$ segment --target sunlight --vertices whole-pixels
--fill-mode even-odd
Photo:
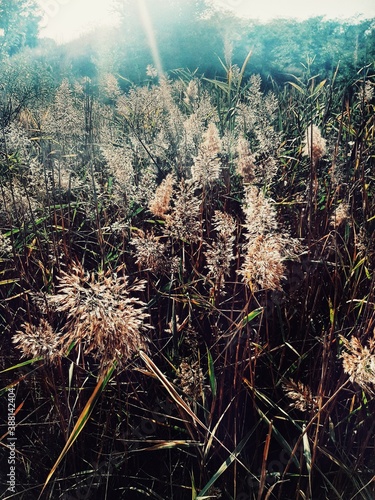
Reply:
[[[156,39],[148,9],[144,0],[139,0],[138,6],[142,23],[147,36],[148,41],[151,51],[154,63],[158,73],[159,77],[163,75],[163,71],[160,56]]]
[[[44,16],[42,23],[42,36],[52,38],[60,44],[78,37],[84,33],[91,31],[97,27],[105,25],[112,26],[116,25],[118,21],[118,17],[114,12],[114,0],[39,0],[38,2]],[[145,0],[139,0],[138,4],[139,14],[148,42],[152,55],[155,67],[157,69],[159,76],[163,74],[162,66],[158,48],[151,20]]]
[[[99,26],[115,26],[118,22],[118,18],[113,10],[113,0],[38,0],[43,17],[42,24],[41,36],[51,38],[60,43],[64,43],[78,37],[84,33],[94,29]]]
[[[312,2],[302,2],[298,0],[266,0],[262,2],[243,0],[212,0],[214,5],[244,17],[265,21],[276,18],[289,17],[300,19],[316,16],[325,16],[329,18],[349,18],[355,16],[370,18],[375,16],[375,2],[371,0],[332,0],[328,2],[324,0],[316,0]],[[100,26],[115,26],[120,21],[114,11],[114,0],[37,0],[40,6],[43,17],[41,36],[51,38],[60,43],[64,43]],[[154,58],[155,65],[160,72],[160,62],[151,20],[148,12],[145,0],[139,0],[138,6],[150,47]]]
[[[0,372],[1,498],[38,499],[239,499],[374,500],[375,436],[375,178],[375,18],[353,17],[355,11],[375,14],[375,0],[311,0],[0,0]]]

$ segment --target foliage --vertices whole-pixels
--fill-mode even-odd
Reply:
[[[25,47],[32,47],[36,45],[38,36],[39,28],[38,26],[41,18],[38,12],[38,6],[36,0],[0,0],[0,33],[0,58],[2,54],[13,55],[20,51]]]
[[[250,19],[240,19],[230,14],[212,9],[208,2],[177,2],[161,0],[157,2],[130,0],[126,2],[119,2],[117,8],[121,21],[119,27],[109,31],[105,29],[86,34],[60,47],[50,47],[49,58],[59,58],[76,77],[87,76],[94,79],[104,72],[122,75],[121,87],[129,88],[128,81],[143,85],[147,77],[146,67],[151,64],[155,65],[155,49],[158,54],[162,69],[166,72],[184,68],[190,72],[219,80],[222,73],[222,64],[241,67],[248,53],[251,52],[251,61],[246,70],[247,77],[254,73],[261,75],[263,87],[268,87],[272,79],[281,84],[289,79],[289,73],[301,78],[305,66],[310,64],[311,76],[318,75],[323,79],[331,76],[339,63],[341,70],[338,76],[343,84],[349,84],[352,74],[374,59],[374,20],[328,20],[318,17],[302,21],[291,19],[276,20],[265,23]],[[140,4],[145,6],[149,22],[145,21]],[[150,40],[156,43],[151,49]]]
[[[3,63],[0,148],[0,343],[1,397],[6,407],[15,392],[17,499],[57,498],[260,499],[282,498],[327,499],[374,498],[374,385],[374,248],[375,68],[370,59],[355,72],[336,63],[325,67],[318,55],[306,58],[297,73],[264,81],[258,74],[247,75],[259,50],[247,51],[238,66],[228,44],[225,57],[218,59],[222,78],[181,68],[168,75],[156,75],[153,67],[143,68],[145,84],[122,86],[123,78],[106,71],[62,78],[51,69],[70,59],[63,49],[47,48],[55,59],[48,64],[41,56],[32,73],[33,52],[28,62],[21,54]],[[0,414],[0,479],[4,492],[8,487],[9,429],[6,414]],[[270,39],[269,52],[280,64],[285,50]]]
[[[52,101],[29,106],[3,123],[2,192],[1,217],[2,299],[4,386],[17,386],[17,399],[24,402],[17,421],[35,421],[30,440],[18,424],[18,446],[22,451],[24,467],[18,462],[19,498],[39,494],[37,485],[45,483],[43,495],[119,495],[120,490],[136,499],[150,494],[158,498],[239,498],[268,497],[339,498],[360,492],[362,498],[371,498],[373,383],[373,291],[371,275],[374,256],[371,228],[374,215],[371,163],[374,155],[373,128],[373,76],[368,67],[353,85],[353,98],[342,107],[337,88],[310,78],[308,71],[272,94],[261,94],[259,76],[240,83],[234,95],[228,93],[232,71],[227,69],[228,82],[161,78],[160,82],[122,92],[115,78],[107,75],[101,85],[106,101],[97,100],[90,81],[60,84]],[[56,443],[48,451],[31,443],[52,441]],[[34,359],[33,365],[19,361],[17,352]],[[86,389],[97,386],[89,400]],[[153,455],[162,458],[155,468]]]

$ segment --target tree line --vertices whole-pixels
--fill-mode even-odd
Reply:
[[[373,62],[375,54],[374,33],[374,19],[363,19],[333,20],[316,17],[303,21],[292,19],[276,19],[265,23],[251,19],[238,18],[232,13],[214,8],[210,0],[192,0],[186,3],[173,0],[124,0],[116,2],[116,9],[121,21],[116,28],[96,30],[66,44],[58,45],[52,40],[39,37],[42,14],[36,0],[0,0],[0,61],[3,77],[6,81],[9,65],[21,67],[29,80],[34,72],[37,79],[45,78],[58,84],[66,77],[88,77],[94,80],[102,73],[120,74],[123,86],[147,81],[147,66],[154,64],[155,49],[150,48],[150,34],[144,19],[146,11],[163,70],[170,73],[179,69],[211,78],[226,77],[229,70],[239,71],[249,52],[251,57],[246,69],[247,73],[260,74],[266,85],[271,82],[279,84],[289,79],[291,74],[298,77],[306,72],[306,67],[314,75],[320,75],[321,79],[332,77],[339,64],[341,78],[349,80],[361,68]]]

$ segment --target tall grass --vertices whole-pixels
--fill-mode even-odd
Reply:
[[[375,360],[373,267],[374,263],[374,77],[371,66],[363,69],[347,89],[336,86],[338,68],[330,81],[320,81],[318,76],[290,77],[290,82],[267,93],[258,75],[244,81],[244,68],[225,66],[226,80],[207,81],[180,70],[173,81],[163,78],[123,93],[112,75],[108,75],[96,86],[88,80],[62,83],[51,102],[25,108],[2,127],[1,146],[0,259],[2,398],[6,401],[7,387],[17,388],[17,494],[4,493],[4,498],[54,498],[257,499],[369,499],[374,497],[374,404]],[[2,415],[2,472],[7,470],[6,418]]]

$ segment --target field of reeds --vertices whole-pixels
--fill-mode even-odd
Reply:
[[[300,499],[373,499],[375,494],[375,305],[373,271],[375,263],[375,180],[374,176],[375,132],[374,67],[362,68],[351,82],[338,83],[339,69],[326,81],[308,72],[281,85],[244,75],[245,67],[228,66],[224,78],[211,80],[180,70],[159,79],[152,67],[146,84],[123,91],[114,75],[107,75],[97,85],[88,79],[62,82],[50,100],[19,103],[16,95],[2,95],[0,233],[1,400],[4,410],[1,414],[0,441],[1,499],[200,499],[217,498],[237,500]]]

